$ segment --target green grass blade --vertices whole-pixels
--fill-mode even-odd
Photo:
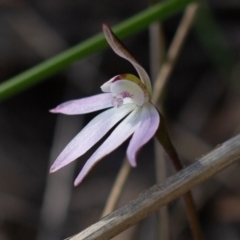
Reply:
[[[107,47],[106,42],[102,33],[100,33],[83,42],[39,64],[11,78],[0,84],[0,101],[8,98],[38,83],[43,80],[47,77],[67,67],[76,61],[80,60],[93,54]],[[121,38],[125,38],[134,34],[148,27],[152,23],[156,21],[160,21],[164,20],[182,10],[190,3],[195,1],[193,0],[169,0],[161,3],[157,4],[150,8],[136,15],[121,23],[113,28],[114,32]]]

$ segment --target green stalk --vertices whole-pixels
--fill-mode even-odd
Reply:
[[[80,60],[93,54],[107,47],[106,41],[102,33],[99,33],[83,42],[41,63],[11,78],[0,84],[0,102],[36,84],[45,79],[51,75],[67,67],[78,60]],[[182,10],[190,3],[195,1],[193,0],[169,0],[155,5],[128,19],[114,27],[113,30],[120,38],[125,38],[134,34],[148,27],[152,23],[156,21],[160,21],[164,20]]]

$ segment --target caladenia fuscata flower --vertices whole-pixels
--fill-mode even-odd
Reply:
[[[116,127],[109,136],[88,160],[74,182],[75,186],[79,184],[95,164],[118,147],[132,135],[127,150],[127,155],[130,165],[136,167],[136,155],[139,149],[153,137],[159,125],[160,121],[159,113],[151,102],[152,88],[148,74],[131,54],[126,49],[107,25],[103,25],[103,31],[107,41],[115,53],[124,58],[132,63],[138,73],[139,78],[131,74],[124,74],[115,76],[101,86],[103,93],[93,96],[77,100],[68,101],[58,106],[55,109],[49,110],[53,113],[61,113],[70,115],[79,114],[83,114],[105,109],[107,110],[99,114],[84,127],[81,131],[64,149],[51,167],[50,172],[54,172],[60,169],[82,155],[87,151],[114,127]]]

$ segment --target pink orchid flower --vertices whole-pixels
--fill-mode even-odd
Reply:
[[[135,59],[125,48],[107,25],[103,25],[103,31],[107,41],[115,53],[131,62],[139,74],[140,79],[132,74],[126,74],[118,75],[114,77],[101,86],[101,89],[104,93],[82,99],[69,101],[62,104],[51,110],[52,113],[61,113],[71,115],[88,113],[103,109],[110,108],[99,114],[84,127],[80,133],[76,135],[70,143],[64,149],[51,167],[50,172],[54,172],[58,170],[76,159],[85,153],[95,144],[111,129],[118,124],[109,136],[88,160],[74,182],[75,186],[79,184],[96,163],[119,146],[133,134],[127,149],[127,156],[131,166],[136,167],[136,155],[139,149],[151,139],[158,128],[160,121],[159,113],[150,101],[152,93],[152,86],[148,74]]]

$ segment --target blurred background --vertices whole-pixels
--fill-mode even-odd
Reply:
[[[27,240],[54,240],[63,239],[75,234],[97,221],[100,217],[115,178],[121,165],[127,145],[125,144],[108,156],[93,169],[80,186],[73,188],[73,181],[85,162],[97,146],[79,159],[56,173],[49,175],[49,167],[63,148],[96,113],[83,116],[67,116],[50,114],[48,110],[65,101],[100,93],[100,86],[113,76],[123,73],[135,73],[133,67],[126,61],[120,58],[109,49],[73,65],[34,87],[4,101],[0,105],[0,240],[22,239]],[[239,133],[240,127],[240,2],[236,0],[207,0],[214,24],[203,14],[199,14],[196,24],[189,33],[174,70],[165,89],[161,103],[164,114],[169,124],[169,130],[174,143],[186,165],[205,154],[222,142]],[[114,1],[107,0],[101,1],[84,0],[80,1],[39,1],[9,0],[0,2],[0,78],[1,82],[88,38],[101,31],[101,24],[105,23],[112,26],[148,7],[150,2],[144,0]],[[239,163],[227,169],[210,180],[194,189],[195,196],[206,240],[240,240],[240,187]],[[149,142],[141,151],[138,158],[138,167],[132,170],[121,197],[119,206],[138,196],[140,192],[156,183],[153,142]],[[191,239],[186,218],[185,208],[180,200],[176,200],[168,207],[170,239]],[[150,72],[149,41],[149,32],[146,30],[124,41],[124,42],[146,70]],[[113,239],[119,240],[138,239],[158,239],[156,215],[154,215]],[[169,46],[182,16],[178,14],[163,23],[164,40],[167,48]],[[167,175],[175,173],[166,161]]]

